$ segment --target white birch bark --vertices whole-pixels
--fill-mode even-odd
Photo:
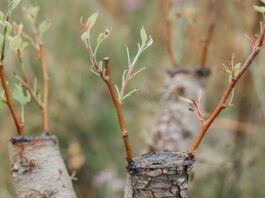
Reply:
[[[9,154],[11,169],[11,173],[14,184],[16,190],[17,198],[41,198],[45,197],[50,198],[76,198],[76,196],[72,184],[72,182],[62,158],[59,150],[58,141],[56,136],[42,135],[44,136],[30,137],[25,136],[23,137],[18,137],[11,139],[8,146],[9,148]]]

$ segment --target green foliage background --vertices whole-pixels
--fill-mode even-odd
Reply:
[[[39,5],[41,9],[39,19],[46,18],[52,23],[51,29],[46,33],[45,40],[50,81],[49,119],[50,125],[50,132],[56,134],[59,138],[62,153],[70,172],[73,172],[73,161],[76,162],[78,180],[73,182],[79,197],[92,197],[113,198],[122,197],[122,187],[112,187],[111,183],[122,180],[126,177],[124,151],[115,112],[106,88],[102,81],[89,72],[89,57],[80,38],[81,32],[79,22],[81,16],[88,17],[97,10],[99,14],[99,19],[92,32],[96,39],[97,32],[102,32],[109,24],[113,28],[110,36],[100,49],[98,53],[98,59],[109,56],[111,60],[111,65],[114,78],[118,84],[123,69],[127,66],[125,44],[135,51],[140,29],[143,25],[147,32],[151,34],[154,40],[153,46],[144,53],[139,62],[137,68],[144,66],[149,68],[130,83],[130,88],[138,88],[142,90],[126,100],[123,108],[129,131],[130,138],[135,155],[146,152],[148,148],[147,142],[150,137],[149,133],[155,126],[155,116],[159,106],[159,101],[165,78],[167,78],[166,71],[171,67],[165,46],[165,28],[161,10],[161,1],[141,0],[63,0],[59,1],[45,0],[22,0],[22,6],[30,5]],[[265,197],[264,125],[265,112],[261,108],[265,98],[259,99],[258,94],[265,90],[258,90],[254,86],[257,80],[264,80],[265,68],[263,67],[264,53],[262,52],[257,60],[253,65],[253,74],[244,77],[238,86],[234,102],[235,106],[220,116],[237,119],[239,110],[244,106],[246,114],[241,122],[251,123],[251,127],[246,129],[246,138],[243,150],[244,159],[247,161],[242,170],[243,177],[236,184],[231,182],[229,176],[234,173],[234,168],[219,167],[213,171],[209,177],[193,183],[190,197],[223,197],[227,198],[242,197]],[[251,33],[257,24],[252,0],[238,1],[223,0],[218,2],[219,16],[213,42],[210,47],[208,63],[212,68],[212,74],[209,80],[208,87],[207,110],[212,110],[227,83],[227,76],[221,65],[228,62],[233,51],[238,62],[244,59],[248,44],[244,37],[244,33]],[[198,35],[192,31],[189,22],[192,12],[201,33],[205,35],[210,18],[210,11],[209,0],[194,1],[196,0],[176,1],[176,8],[181,15],[175,22],[175,36],[174,47],[179,64],[187,66],[197,64],[199,60],[200,46]],[[15,135],[15,128],[8,109],[3,107],[0,113],[1,128],[0,133],[0,198],[16,197],[9,172],[7,145],[8,140]],[[37,105],[32,102],[26,109],[26,134],[31,135],[37,135],[41,133],[41,119]],[[17,63],[13,55],[8,55],[6,62],[6,68],[10,82],[10,87],[14,87],[14,79],[11,73],[17,69]],[[114,174],[113,179],[98,187],[94,185],[95,177],[106,170]],[[33,68],[31,75],[39,75],[40,71],[35,54],[28,54],[27,58],[33,57],[27,69]],[[19,23],[22,19],[21,5],[13,19]],[[8,2],[0,1],[0,9],[5,10]],[[212,134],[216,132],[220,133],[228,128],[210,130]],[[228,150],[231,154],[231,162],[235,157],[236,153]],[[226,139],[220,139],[225,145]]]

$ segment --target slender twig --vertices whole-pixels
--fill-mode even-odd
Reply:
[[[20,135],[23,135],[23,131],[24,125],[20,118],[19,117],[15,109],[10,97],[10,93],[6,78],[6,77],[4,69],[4,64],[5,52],[6,38],[7,30],[7,26],[5,26],[4,29],[3,38],[4,38],[3,40],[1,52],[0,65],[0,77],[3,89],[4,89],[5,97],[5,102],[7,105],[11,113],[13,119],[15,123],[17,129],[17,133]],[[9,21],[9,16],[7,13],[6,20],[7,21]]]
[[[45,49],[41,40],[40,39],[39,35],[36,31],[34,34],[35,41],[38,47],[38,53],[42,70],[43,80],[43,101],[42,106],[43,104],[42,113],[43,125],[43,129],[44,131],[48,131],[48,97],[49,81],[47,67],[46,60],[45,56],[46,57]]]
[[[260,51],[261,46],[262,48],[264,38],[265,30],[265,26],[263,23],[263,26],[258,38],[257,39],[254,46],[251,47],[253,47],[252,51],[249,56],[244,63],[238,74],[233,78],[231,80],[221,99],[216,107],[202,127],[199,133],[192,146],[190,153],[193,155],[196,150],[200,144],[204,136],[208,130],[211,125],[220,113],[223,110],[227,107],[228,107],[227,103],[227,99],[228,99],[230,94],[238,81],[248,68],[251,64]]]
[[[108,88],[110,94],[115,107],[118,119],[118,120],[122,135],[126,153],[126,158],[129,164],[132,160],[132,152],[131,147],[129,143],[128,136],[128,134],[124,118],[121,108],[122,103],[120,101],[115,91],[115,88],[111,77],[110,70],[109,62],[109,58],[104,58],[104,60],[105,74],[103,71],[98,64],[98,63],[89,42],[87,40],[86,44],[87,50],[91,58],[92,64],[94,68],[101,78],[106,84]]]
[[[119,103],[122,104],[122,100],[124,99],[124,94],[130,79],[134,76],[132,75],[133,67],[130,67],[126,75],[123,84],[122,82],[122,86],[120,92],[121,97],[119,99]]]
[[[164,18],[166,29],[166,44],[167,48],[171,63],[173,66],[177,66],[177,62],[175,56],[174,57],[173,40],[173,26],[171,21],[168,17],[168,15],[170,11],[172,2],[170,1],[172,0],[163,0],[162,2],[161,0],[162,7]]]
[[[23,79],[21,79],[19,78],[20,81],[29,92],[33,98],[34,99],[41,110],[42,112],[44,108],[44,105],[43,105],[41,100],[38,97],[34,91],[30,82],[29,78],[26,73],[24,67],[20,49],[17,50],[17,55],[20,68],[22,72]]]
[[[212,15],[211,20],[206,37],[202,40],[202,47],[200,59],[200,65],[201,67],[205,67],[205,66],[207,59],[209,45],[212,39],[214,30],[216,25],[217,15],[217,0],[211,0],[211,5]]]
[[[103,79],[107,86],[109,91],[117,113],[118,120],[122,135],[126,151],[126,158],[128,162],[131,162],[132,160],[132,151],[129,142],[128,138],[128,134],[124,118],[121,107],[121,104],[117,95],[115,91],[114,84],[113,84],[110,72],[110,68],[109,63],[110,59],[107,57],[105,58],[104,59],[104,64],[106,71],[105,75]]]

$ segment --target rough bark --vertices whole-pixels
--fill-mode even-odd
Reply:
[[[200,127],[198,119],[193,113],[188,110],[189,106],[185,105],[182,101],[179,100],[179,95],[189,99],[196,100],[200,94],[204,95],[204,86],[206,82],[209,72],[209,68],[197,68],[176,68],[173,70],[169,71],[171,78],[167,84],[163,94],[157,123],[156,128],[153,134],[153,142],[152,149],[156,151],[162,150],[177,151],[187,151],[192,144],[197,134]],[[204,105],[202,100],[201,108],[204,112]]]
[[[14,184],[16,190],[17,198],[76,198],[75,192],[74,192],[71,180],[64,163],[59,150],[58,141],[57,137],[53,136],[43,135],[44,136],[31,137],[23,136],[25,137],[18,136],[11,139],[8,146],[9,148],[9,155],[11,167],[11,173]]]
[[[169,197],[186,198],[187,196],[188,183],[189,177],[194,159],[188,158],[186,153],[171,152],[167,152],[163,151],[163,152],[148,153],[138,157],[134,158],[132,163],[128,165],[127,169],[128,173],[125,194],[124,198],[160,198]]]

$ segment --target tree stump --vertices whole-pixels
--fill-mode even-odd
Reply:
[[[158,114],[158,118],[155,125],[155,129],[152,135],[151,151],[159,151],[163,150],[176,151],[185,151],[189,149],[197,135],[200,124],[199,119],[192,113],[188,110],[190,106],[185,103],[179,99],[179,95],[180,96],[193,100],[198,100],[199,95],[202,94],[203,98],[200,105],[202,111],[204,112],[205,108],[204,101],[205,97],[204,96],[205,84],[207,81],[208,76],[210,72],[208,68],[191,67],[183,68],[175,68],[169,71],[170,78],[167,83],[162,95],[160,109]]]
[[[172,152],[165,151],[161,152],[148,153],[138,157],[134,158],[132,163],[128,165],[127,169],[128,173],[127,181],[125,190],[125,194],[124,198],[160,198],[164,197],[187,198],[188,181],[194,159],[189,157],[187,153]]]
[[[18,136],[11,139],[8,146],[9,148],[9,155],[11,167],[11,172],[16,191],[17,197],[18,198],[76,198],[75,192],[74,192],[71,179],[68,173],[60,153],[58,144],[58,140],[56,136],[43,135],[34,137],[22,136],[24,137]]]

